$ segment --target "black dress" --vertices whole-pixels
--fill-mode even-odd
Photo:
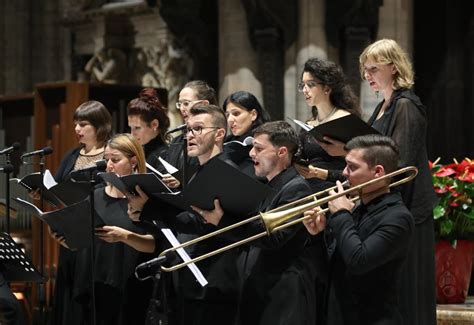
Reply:
[[[126,290],[127,294],[124,309],[124,315],[125,323],[131,325],[140,325],[145,323],[145,317],[150,300],[152,297],[153,284],[151,280],[141,281],[133,276],[127,281]],[[146,162],[159,171],[163,173],[167,173],[164,167],[159,161],[159,157],[160,157],[166,160],[166,154],[169,147],[158,135],[143,146],[145,154]],[[140,252],[135,265],[145,262],[155,257],[155,254]]]
[[[431,175],[429,170],[426,146],[426,133],[427,125],[425,108],[412,90],[402,90],[395,90],[384,113],[381,118],[375,120],[381,109],[383,102],[378,105],[368,123],[384,135],[391,136],[400,148],[400,167],[411,166],[417,167],[419,172],[416,178],[410,182],[403,185],[400,189],[405,204],[413,215],[416,224],[414,239],[402,276],[400,301],[402,314],[405,320],[405,324],[421,325],[426,324],[436,324],[434,244],[434,228],[432,211],[437,199],[433,187]]]
[[[54,295],[53,311],[51,320],[51,324],[55,325],[70,324],[80,324],[76,315],[81,313],[81,307],[73,298],[73,289],[75,281],[74,272],[76,257],[76,252],[68,249],[60,245],[59,250],[58,266],[56,276]],[[55,181],[60,182],[66,179],[68,174],[73,170],[76,161],[79,156],[81,148],[75,148],[67,153],[61,162],[58,170],[55,176]]]
[[[310,164],[316,167],[328,170],[329,175],[327,181],[324,181],[317,178],[313,178],[307,179],[314,193],[335,185],[336,180],[329,176],[335,174],[340,175],[345,166],[345,159],[342,157],[334,157],[329,155],[316,141],[308,132],[302,130],[299,135],[301,147],[300,150],[300,158],[309,161]],[[341,177],[337,177],[338,180]]]
[[[341,210],[329,216],[325,233],[330,258],[331,274],[330,288],[331,296],[329,307],[328,324],[343,324],[366,325],[376,324],[397,325],[404,324],[397,299],[400,290],[399,286],[400,274],[408,253],[414,230],[414,224],[412,216],[403,203],[399,194],[388,193],[375,198],[366,205],[362,204],[356,208],[352,214],[346,210]]]
[[[108,243],[96,237],[95,242],[95,257],[94,261],[95,273],[96,319],[98,324],[129,324],[124,318],[127,305],[126,301],[132,301],[139,296],[134,297],[132,293],[126,291],[126,284],[133,275],[139,252],[122,242]],[[94,193],[95,207],[96,213],[102,218],[106,225],[117,226],[136,233],[144,232],[130,220],[127,213],[127,200],[123,198],[113,198],[105,193],[105,188],[97,188]],[[89,323],[91,303],[91,269],[90,265],[91,255],[91,250],[88,248],[77,251],[75,270],[76,281],[73,294],[75,301],[79,302],[82,308],[82,313],[75,316],[78,318],[82,317],[82,323]]]

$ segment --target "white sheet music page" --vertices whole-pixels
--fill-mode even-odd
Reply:
[[[304,122],[300,121],[301,120],[293,119],[288,117],[288,119],[289,119],[304,130],[306,131],[310,131],[313,127]]]
[[[49,189],[56,185],[57,185],[57,183],[51,173],[49,169],[46,169],[46,170],[43,177],[43,183],[46,188]]]
[[[148,163],[146,163],[146,168],[147,168],[154,173],[161,177],[165,176],[160,172],[157,170],[152,166]]]
[[[178,170],[178,169],[173,166],[169,163],[160,157],[158,157],[159,161],[163,164],[164,168],[166,169],[169,174],[173,174],[179,171]]]
[[[197,280],[203,287],[208,284],[208,282],[199,269],[194,263],[191,263],[186,266],[191,270],[191,271]],[[160,229],[173,247],[180,245],[180,244],[177,239],[169,228]],[[189,256],[183,248],[178,248],[177,252],[182,259],[186,262],[190,261],[191,259]]]

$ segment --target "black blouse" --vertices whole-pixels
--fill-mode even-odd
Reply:
[[[164,171],[161,163],[159,162],[158,157],[163,157],[165,153],[168,149],[168,145],[160,138],[162,137],[157,136],[144,145],[143,144],[144,153],[145,151],[146,162],[152,166],[159,169],[160,171]]]
[[[121,242],[109,243],[97,238],[95,240],[95,282],[107,285],[118,289],[123,292],[127,281],[133,273],[136,265],[139,252],[135,250],[131,247]],[[133,232],[143,234],[143,230],[135,225],[128,216],[127,211],[127,198],[115,198],[111,197],[105,193],[105,187],[95,190],[95,211],[102,218],[106,225],[117,226]],[[90,249],[82,249],[77,252],[76,271],[75,269],[76,278],[75,297],[79,297],[89,292],[90,288]]]
[[[383,102],[379,103],[368,123],[383,135],[389,136],[398,144],[400,152],[399,167],[413,166],[417,167],[419,172],[416,178],[410,182],[403,185],[400,189],[404,202],[413,215],[416,223],[420,223],[427,219],[432,217],[432,210],[438,200],[433,188],[432,179],[428,164],[428,157],[426,147],[426,135],[427,131],[426,110],[424,106],[412,90],[401,89],[394,92],[384,113],[377,121],[376,118],[381,109]]]

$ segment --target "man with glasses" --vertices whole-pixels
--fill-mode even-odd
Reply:
[[[209,283],[203,288],[195,281],[190,271],[186,269],[179,271],[179,277],[177,286],[178,294],[181,298],[178,314],[182,317],[179,323],[184,324],[233,324],[237,315],[238,299],[238,276],[236,260],[238,256],[238,250],[232,250],[211,259],[202,262],[198,265]],[[227,119],[222,109],[215,105],[199,104],[189,110],[187,120],[187,148],[189,157],[196,157],[200,166],[197,172],[212,159],[221,159],[236,167],[222,152],[223,148],[223,143],[227,128]],[[149,200],[143,192],[139,191],[139,198],[130,201],[134,211],[142,211],[134,213],[129,211],[130,217],[134,220],[149,220],[157,215],[175,231],[192,234],[198,232],[205,233],[213,227],[202,222],[202,210],[197,213],[182,212],[177,215],[170,211],[165,211],[162,202],[155,199]],[[221,245],[220,239],[214,238],[192,246],[192,251],[187,250],[191,256],[197,256],[212,250]],[[160,233],[154,235],[156,242],[161,241]]]

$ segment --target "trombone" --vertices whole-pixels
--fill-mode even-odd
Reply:
[[[389,185],[389,187],[394,187],[410,181],[419,173],[416,167],[410,166],[401,169],[350,188],[337,193],[333,195],[318,199],[318,197],[338,188],[335,186],[281,206],[266,212],[261,212],[257,215],[223,228],[181,244],[172,248],[167,249],[160,253],[159,257],[163,257],[167,254],[200,242],[257,220],[261,220],[266,230],[249,237],[186,261],[170,267],[161,266],[161,270],[165,272],[171,272],[183,268],[189,264],[201,261],[210,257],[260,238],[302,222],[306,218],[302,217],[286,222],[291,219],[310,209],[324,205],[330,201],[357,191],[359,195],[350,200],[357,201],[361,195],[363,188],[383,180],[389,179],[400,174],[409,173],[407,176]],[[324,213],[329,209],[320,210],[319,214]]]

